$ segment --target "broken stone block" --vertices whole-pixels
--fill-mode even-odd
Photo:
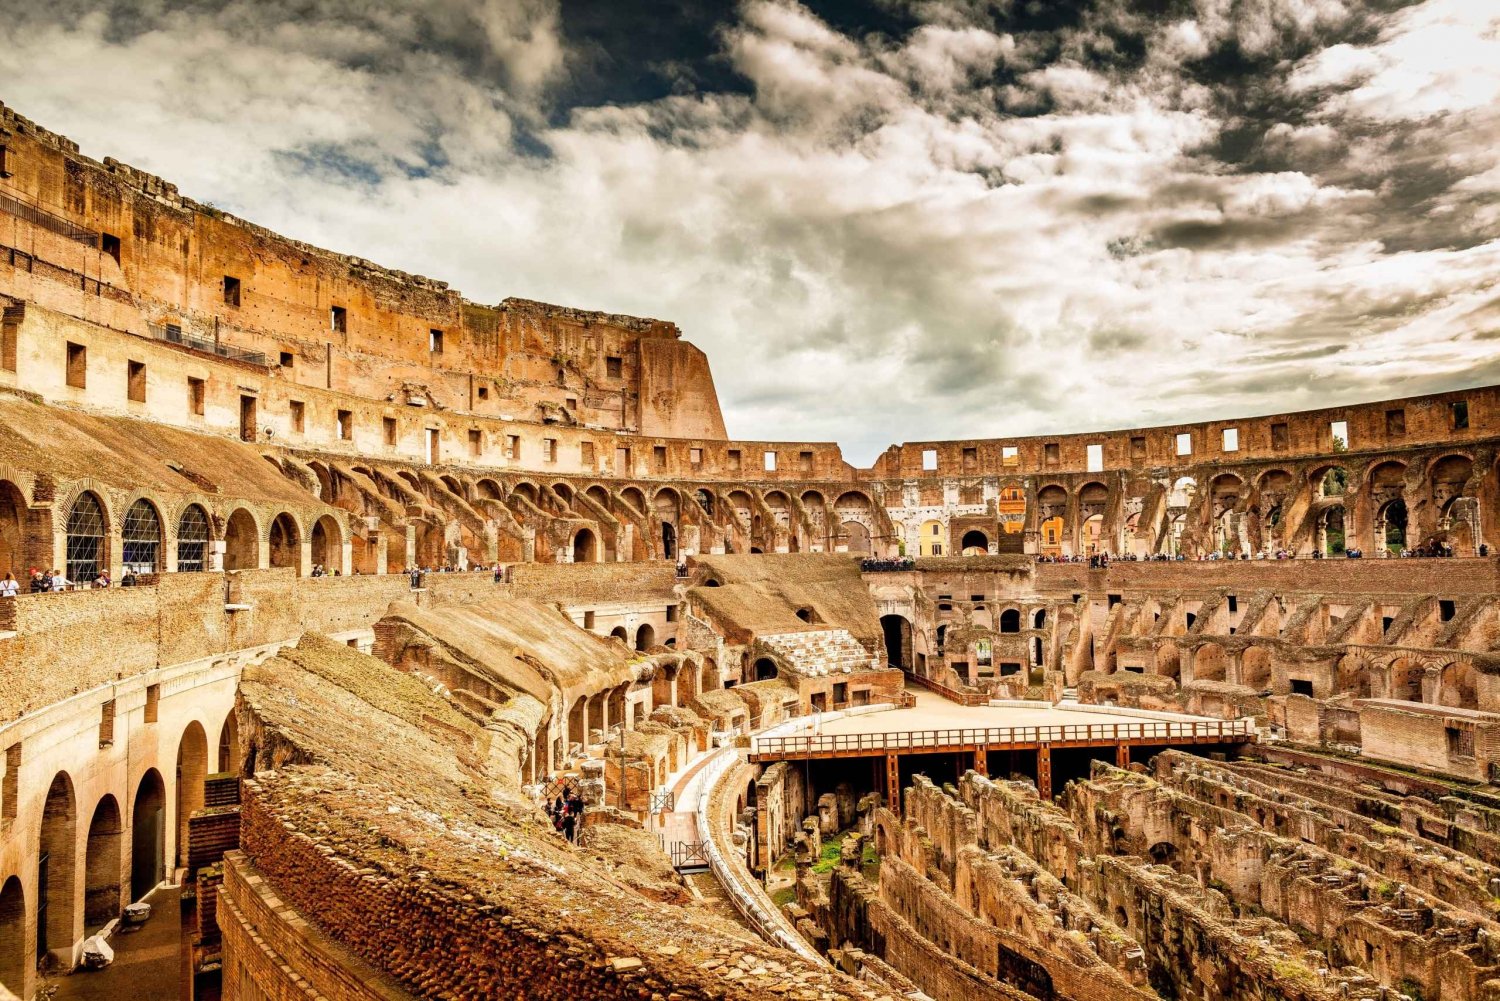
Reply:
[[[94,936],[85,940],[82,950],[81,964],[84,969],[91,970],[103,969],[112,963],[114,956],[113,950],[101,936]]]
[[[150,903],[138,902],[126,906],[123,911],[123,920],[126,925],[141,925],[151,916],[152,910]]]

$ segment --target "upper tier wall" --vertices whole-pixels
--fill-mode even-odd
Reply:
[[[725,436],[722,419],[707,363],[670,322],[580,310],[513,298],[493,307],[469,302],[445,284],[297,242],[181,196],[173,184],[113,160],[96,161],[80,155],[76,144],[39,128],[0,104],[0,143],[6,147],[5,173],[0,174],[0,261],[28,276],[0,290],[17,292],[38,272],[115,304],[74,314],[139,333],[176,327],[182,334],[260,354],[288,380],[376,399],[417,385],[439,406],[538,421],[546,418],[651,434]]]

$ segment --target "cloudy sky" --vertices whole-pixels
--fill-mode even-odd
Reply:
[[[1,0],[0,100],[83,145],[174,180],[185,193],[302,239],[450,282],[478,302],[516,296],[674,320],[711,356],[731,435],[840,441],[863,464],[893,441],[1102,428],[1270,412],[1500,382],[1500,3],[1487,0],[774,0],[712,3],[617,0]]]

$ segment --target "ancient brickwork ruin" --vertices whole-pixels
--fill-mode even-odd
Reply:
[[[475,304],[443,283],[293,241],[180,194],[173,184],[77,146],[0,105],[0,571],[19,578],[19,595],[0,597],[0,997],[33,1001],[129,946],[137,902],[180,891],[182,996],[207,999],[599,998],[752,999],[1484,1001],[1500,994],[1500,559],[1500,386],[1296,413],[1104,433],[903,443],[857,469],[834,443],[729,439],[706,358],[673,323],[519,300]]]

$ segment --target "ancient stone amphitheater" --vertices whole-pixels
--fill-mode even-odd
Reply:
[[[0,562],[22,593],[0,599],[0,997],[305,999],[869,999],[1453,1001],[1500,998],[1500,575],[1499,388],[1113,434],[904,443],[860,470],[828,442],[729,440],[705,357],[669,323],[513,300],[481,305],[436,281],[300,244],[186,198],[168,181],[104,160],[0,106]],[[571,841],[546,812],[560,797],[584,804]],[[32,593],[32,570],[57,577],[56,590]]]

